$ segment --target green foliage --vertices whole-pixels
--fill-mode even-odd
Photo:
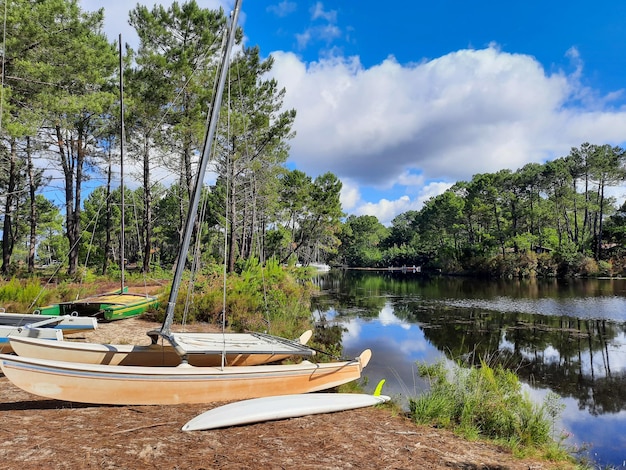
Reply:
[[[529,164],[514,172],[509,170],[474,175],[471,180],[458,182],[446,191],[426,201],[420,211],[409,211],[394,218],[389,232],[374,245],[368,242],[375,230],[355,230],[350,216],[342,228],[340,253],[347,265],[364,267],[382,264],[422,266],[423,271],[438,271],[496,277],[569,276],[594,276],[612,271],[607,265],[597,266],[583,258],[590,257],[597,263],[617,254],[626,238],[626,206],[617,212],[613,206],[614,201],[606,195],[606,189],[626,181],[626,152],[623,148],[585,143],[579,148],[572,148],[570,155],[542,164]],[[544,255],[536,260],[533,252]]]
[[[607,261],[601,260],[597,262],[597,274],[600,276],[612,276],[613,274],[613,269],[611,261]]]
[[[218,183],[205,194],[210,214],[199,230],[204,262],[222,257],[224,213],[229,213],[228,253],[231,260],[276,257],[284,264],[295,257],[300,262],[320,261],[367,267],[414,265],[433,270],[505,277],[543,275],[557,275],[608,275],[625,271],[617,257],[611,267],[601,262],[625,253],[608,252],[605,243],[609,239],[617,252],[626,238],[626,211],[614,209],[608,189],[625,181],[625,150],[617,147],[584,143],[565,156],[543,164],[528,164],[522,168],[475,175],[427,201],[421,210],[400,214],[385,228],[374,216],[349,217],[342,225],[341,182],[330,172],[313,179],[302,172],[285,168],[296,110],[283,108],[285,91],[270,77],[274,59],[262,59],[258,48],[242,47],[232,60],[230,79],[236,95],[230,105],[228,139],[218,135],[214,150]],[[37,226],[39,264],[63,260],[72,275],[89,254],[88,267],[96,269],[110,254],[103,219],[92,223],[105,192],[99,187],[84,201],[74,199],[92,171],[104,170],[102,147],[115,156],[118,137],[117,48],[100,32],[105,10],[87,13],[74,1],[31,2],[16,0],[8,11],[3,123],[7,136],[14,139],[20,162],[32,136],[34,157],[44,157],[53,147],[58,165],[66,170],[65,228],[57,208],[37,195],[38,220],[29,220],[20,213],[12,214],[15,249],[4,256],[26,258],[27,223]],[[201,8],[196,1],[151,8],[137,5],[128,17],[140,40],[138,51],[126,50],[126,124],[129,137],[129,157],[143,164],[142,188],[136,192],[138,212],[126,211],[126,227],[140,227],[141,235],[125,237],[129,262],[155,262],[164,269],[174,262],[192,179],[192,156],[202,149],[207,109],[214,90],[210,84],[227,18],[223,11]],[[165,191],[151,180],[151,158],[156,153],[174,156],[164,164],[176,173],[178,183]],[[112,247],[119,245],[119,190],[112,193]],[[531,256],[510,256],[510,252],[530,253],[540,247],[552,249],[554,259],[537,259],[536,269]],[[16,169],[16,189],[7,192],[26,195],[24,165]],[[26,196],[19,196],[19,208],[28,208]],[[579,256],[594,258],[597,266]],[[6,262],[16,272],[16,263]],[[223,112],[220,127],[227,121]]]
[[[380,247],[381,241],[388,236],[388,230],[373,216],[358,216],[351,215],[347,219],[339,236],[341,243],[339,249],[338,256],[340,263],[351,266],[370,267],[382,267],[383,253]]]
[[[299,282],[274,259],[269,260],[264,267],[254,258],[244,263],[240,273],[232,273],[227,276],[225,305],[226,323],[232,331],[259,331],[291,338],[295,338],[313,327],[309,301],[313,288],[313,284]],[[196,276],[191,293],[188,281],[182,283],[175,309],[175,322],[202,321],[221,325],[224,306],[223,283],[223,274],[217,271]],[[161,304],[165,305],[170,292],[165,292]],[[164,312],[160,312],[161,320]],[[190,303],[185,302],[189,297]]]
[[[427,378],[430,384],[430,391],[409,401],[411,416],[416,422],[454,429],[467,436],[480,436],[508,443],[513,446],[524,446],[539,447],[547,445],[551,442],[551,425],[558,415],[559,406],[557,401],[552,399],[540,406],[535,405],[529,398],[522,393],[520,381],[514,373],[499,366],[492,368],[483,361],[480,367],[464,368],[456,364],[449,370],[442,361],[434,365],[419,364],[418,369],[420,376]]]
[[[42,302],[46,302],[50,297],[50,291],[42,287],[41,283],[37,278],[19,279],[13,277],[7,282],[0,285],[0,302],[5,309],[10,310],[15,310],[21,312],[26,312],[34,300],[38,297]]]

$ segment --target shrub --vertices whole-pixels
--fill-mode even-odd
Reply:
[[[0,285],[0,303],[6,308],[10,310],[25,311],[29,309],[33,301],[38,298],[46,301],[50,295],[49,291],[43,288],[36,278],[32,278],[24,280],[19,280],[15,278],[11,278],[8,282]]]
[[[578,273],[582,276],[597,276],[599,272],[598,264],[593,258],[587,257],[582,257],[579,261],[577,268]]]
[[[536,272],[538,276],[545,277],[556,277],[558,270],[558,264],[550,253],[542,253],[537,255],[537,261]]]
[[[239,266],[240,272],[228,274],[226,281],[226,322],[231,330],[236,332],[251,331],[265,332],[289,338],[296,338],[313,326],[310,308],[310,297],[313,287],[312,283],[297,282],[276,260],[269,260],[264,267],[256,260],[242,262]],[[198,275],[194,281],[192,292],[188,295],[188,283],[182,282],[175,310],[175,322],[188,322],[201,321],[220,324],[224,305],[223,284],[223,273],[213,271],[207,274]],[[167,305],[167,291],[161,300],[161,305]],[[157,319],[162,320],[164,312],[160,311]]]
[[[613,274],[613,269],[611,261],[607,261],[601,260],[599,261],[598,262],[598,275],[601,276],[612,276]]]
[[[464,368],[457,364],[449,371],[443,363],[432,365],[419,365],[418,370],[421,376],[429,379],[431,388],[428,393],[409,400],[411,418],[420,423],[455,429],[467,436],[480,436],[507,442],[512,445],[541,446],[551,442],[551,415],[547,413],[546,404],[538,406],[522,393],[520,381],[514,373],[499,366],[492,368],[482,361],[480,367]]]

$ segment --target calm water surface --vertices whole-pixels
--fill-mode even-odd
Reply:
[[[347,329],[343,337],[345,356],[352,357],[369,347],[374,355],[365,371],[371,390],[382,377],[386,379],[384,393],[400,398],[418,395],[427,387],[416,375],[416,363],[458,359],[470,355],[478,358],[496,354],[515,369],[531,397],[540,404],[549,390],[559,394],[565,406],[558,429],[571,434],[566,444],[589,447],[587,455],[600,466],[626,469],[626,280],[516,281],[484,281],[462,278],[425,278],[418,274],[407,273],[333,272],[318,279],[323,295],[313,301],[315,315],[340,322]]]

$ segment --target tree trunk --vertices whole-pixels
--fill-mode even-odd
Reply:
[[[30,234],[28,260],[28,272],[33,274],[35,265],[36,232],[37,226],[36,197],[36,188],[37,184],[35,180],[34,167],[32,160],[32,154],[31,141],[28,135],[26,139],[27,148],[26,149],[28,165],[29,192],[30,204]]]
[[[606,181],[603,177],[600,183],[600,193],[599,216],[599,224],[598,222],[599,227],[597,237],[596,247],[595,254],[595,259],[596,261],[600,260],[600,257],[602,245],[603,219],[604,195],[604,188]]]
[[[70,137],[69,142],[63,138],[62,131],[59,125],[56,125],[56,133],[60,158],[64,174],[65,186],[66,222],[66,234],[69,244],[69,253],[68,258],[69,264],[67,273],[74,276],[77,272],[78,262],[80,231],[80,212],[82,173],[83,164],[85,155],[83,130],[79,128],[76,140]]]
[[[234,272],[236,253],[236,210],[235,187],[233,163],[230,167],[230,187],[228,201],[229,207],[228,205],[229,220],[227,222],[229,225],[228,230],[224,233],[228,233],[229,238],[228,249],[228,272]]]
[[[15,139],[11,139],[9,159],[9,170],[7,192],[4,210],[4,219],[2,243],[3,259],[1,270],[2,274],[8,274],[11,259],[13,243],[13,227],[12,223],[13,213],[13,209],[17,179],[16,170],[17,172],[17,164],[16,146]]]
[[[152,239],[152,198],[150,178],[149,144],[150,140],[148,135],[146,135],[144,140],[143,163],[143,175],[144,197],[144,206],[143,227],[142,227],[144,239],[143,260],[142,272],[147,274],[150,270]]]

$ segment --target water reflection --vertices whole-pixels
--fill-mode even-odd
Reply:
[[[348,330],[343,339],[346,355],[356,355],[365,347],[370,347],[375,353],[366,371],[372,388],[381,377],[388,379],[387,394],[415,395],[426,387],[415,375],[415,361],[433,362],[442,359],[497,357],[505,366],[513,368],[528,387],[536,392],[552,390],[562,396],[567,406],[562,422],[574,436],[574,443],[593,443],[593,457],[599,462],[619,467],[626,458],[625,443],[614,428],[626,425],[626,280],[529,281],[491,282],[467,279],[425,278],[409,274],[347,272],[320,277],[320,285],[327,294],[315,300],[317,315],[328,315],[344,323]]]

